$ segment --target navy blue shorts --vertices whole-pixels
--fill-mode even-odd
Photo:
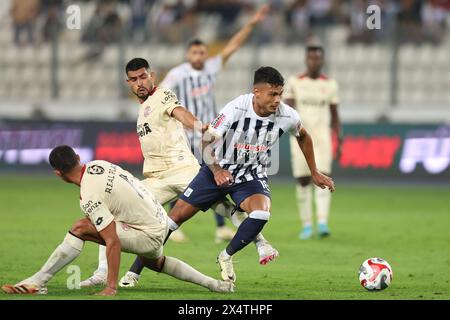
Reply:
[[[248,197],[255,194],[262,194],[270,198],[270,190],[266,179],[251,180],[226,187],[217,186],[212,172],[207,166],[203,165],[202,166],[198,173],[185,190],[179,197],[181,199],[203,211],[207,211],[213,204],[224,199],[229,194],[236,205],[239,210],[240,208],[240,204]]]

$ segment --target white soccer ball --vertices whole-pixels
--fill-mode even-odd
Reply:
[[[370,291],[377,291],[382,290],[388,287],[393,279],[393,272],[391,267],[388,262],[380,258],[369,258],[363,262],[359,269],[359,280],[361,285],[366,289]]]

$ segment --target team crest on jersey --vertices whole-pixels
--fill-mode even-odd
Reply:
[[[211,124],[213,127],[214,128],[218,128],[223,121],[224,121],[226,117],[223,113],[219,114],[216,118]]]
[[[95,175],[99,175],[104,173],[104,168],[98,165],[92,165],[88,167],[86,171],[87,171],[88,174]]]
[[[152,107],[148,106],[144,109],[144,116],[147,117],[148,117],[148,116],[151,112],[151,108]]]

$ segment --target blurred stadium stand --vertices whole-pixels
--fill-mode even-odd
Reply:
[[[193,36],[199,36],[209,42],[211,52],[215,54],[249,14],[255,1],[234,1],[238,6],[232,10],[212,6],[210,1],[172,1],[53,1],[23,0],[40,3],[40,14],[33,19],[34,42],[14,43],[14,22],[10,10],[15,0],[0,2],[0,118],[37,119],[95,119],[100,120],[133,119],[137,108],[125,85],[124,65],[128,59],[138,56],[147,58],[162,79],[167,70],[183,61],[186,41]],[[222,106],[231,99],[249,90],[253,72],[259,65],[271,65],[277,68],[286,76],[304,71],[304,49],[308,41],[318,41],[325,46],[327,60],[326,73],[337,79],[340,87],[342,118],[344,122],[373,122],[390,120],[396,122],[450,122],[450,34],[446,26],[449,22],[450,1],[315,1],[273,0],[273,14],[257,31],[250,42],[233,56],[220,76],[217,85],[217,105]],[[354,20],[362,13],[354,9],[360,4],[379,3],[384,10],[382,18],[391,23],[396,22],[398,27],[373,34],[356,33]],[[81,9],[82,30],[68,30],[65,26],[66,6],[77,3]],[[414,12],[419,13],[419,24],[410,23],[412,29],[401,29],[402,23],[414,18]],[[110,27],[106,32],[94,23],[101,23]],[[417,31],[421,36],[407,37]],[[306,29],[303,35],[300,31],[298,25]],[[56,7],[56,18],[51,14]],[[98,32],[89,34],[92,28]]]

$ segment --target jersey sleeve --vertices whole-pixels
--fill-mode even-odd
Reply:
[[[163,106],[164,109],[166,113],[170,116],[175,108],[180,107],[182,106],[178,99],[176,95],[172,90],[168,89],[163,89],[163,92],[161,96],[161,100],[160,102]]]
[[[285,85],[283,96],[284,99],[295,99],[294,82],[294,78],[292,77],[290,77]]]
[[[222,137],[230,128],[234,121],[235,111],[234,103],[230,102],[220,111],[218,116],[209,124],[208,132],[217,137]]]
[[[299,115],[297,111],[287,105],[286,106],[290,116],[289,123],[288,132],[292,135],[296,137],[300,136],[300,130],[302,126],[302,123]]]
[[[95,227],[98,232],[99,232],[106,228],[114,219],[114,217],[109,210],[100,196],[93,194],[94,195],[83,196],[81,202],[80,200],[80,205],[81,209],[90,220]]]
[[[161,82],[160,85],[162,87],[168,88],[172,90],[174,90],[178,83],[178,80],[179,78],[175,69],[171,69],[173,70],[170,70]]]
[[[331,83],[330,103],[331,104],[339,104],[340,101],[338,91],[338,86],[337,82],[333,80]]]
[[[206,60],[205,67],[208,72],[215,74],[222,70],[223,62],[222,56],[220,54]]]

